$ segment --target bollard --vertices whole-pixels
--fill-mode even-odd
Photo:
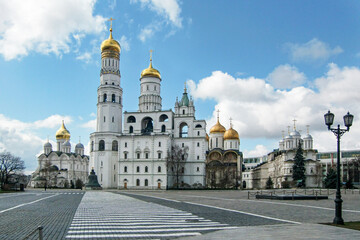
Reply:
[[[39,240],[43,240],[43,226],[39,226],[38,228],[39,232]]]

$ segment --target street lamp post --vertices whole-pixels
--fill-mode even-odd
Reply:
[[[335,224],[345,225],[342,216],[342,204],[343,200],[341,199],[340,184],[341,186],[340,179],[340,140],[342,135],[349,130],[352,124],[354,116],[349,113],[349,112],[343,117],[345,126],[346,126],[346,129],[342,129],[340,128],[340,124],[338,124],[337,128],[330,128],[333,123],[334,118],[334,114],[329,111],[324,116],[325,120],[325,124],[328,126],[328,130],[332,131],[337,138],[337,182],[336,186],[337,188],[336,192],[335,207],[335,217],[333,221],[334,225]]]

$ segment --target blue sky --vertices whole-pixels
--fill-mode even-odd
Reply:
[[[231,116],[235,129],[239,132],[241,143],[240,150],[244,152],[245,157],[263,155],[277,147],[282,132],[297,118],[297,128],[306,134],[306,125],[310,125],[310,132],[314,138],[315,147],[322,151],[336,150],[336,140],[323,124],[323,114],[329,109],[335,113],[337,122],[342,123],[341,118],[349,110],[355,117],[355,123],[350,132],[344,135],[342,145],[344,149],[359,149],[360,120],[360,44],[360,3],[356,1],[208,1],[171,0],[89,1],[11,1],[0,0],[0,149],[11,152],[25,159],[28,171],[34,171],[37,165],[36,156],[42,151],[42,147],[48,136],[51,142],[55,141],[55,133],[63,119],[72,136],[73,147],[80,139],[84,144],[88,143],[90,133],[94,131],[94,123],[96,111],[96,91],[99,84],[100,58],[100,44],[108,35],[109,22],[105,20],[112,17],[114,38],[120,42],[122,48],[120,60],[121,84],[124,91],[123,100],[125,111],[137,110],[140,72],[149,65],[149,49],[153,50],[153,65],[161,72],[163,109],[173,108],[176,97],[182,95],[184,82],[187,82],[190,94],[195,100],[196,118],[207,120],[209,129],[215,122],[216,110],[220,109],[220,122],[228,129]]]

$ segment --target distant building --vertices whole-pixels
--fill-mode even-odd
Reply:
[[[71,152],[70,133],[66,128],[63,122],[60,128],[56,133],[57,146],[57,150],[53,151],[51,143],[47,141],[44,145],[44,151],[38,158],[38,167],[32,175],[29,185],[31,187],[45,187],[43,186],[52,187],[67,188],[75,184],[79,178],[84,184],[87,179],[89,171],[89,157],[84,154],[84,146],[80,143],[76,144],[75,148],[75,152]]]
[[[360,150],[342,150],[341,153],[340,165],[341,181],[345,182],[351,179],[354,185],[360,185]],[[321,152],[316,155],[317,159],[321,162],[322,170],[322,175],[324,179],[330,168],[336,168],[337,158],[337,152],[335,151],[333,152]]]
[[[243,172],[243,177],[245,182],[246,188],[265,188],[268,179],[270,176],[274,184],[273,188],[282,188],[292,182],[292,175],[294,159],[297,147],[301,144],[303,149],[303,153],[305,160],[306,187],[322,187],[322,173],[320,161],[316,158],[317,150],[313,148],[313,138],[309,133],[304,137],[302,138],[300,133],[296,129],[295,123],[294,128],[287,136],[280,140],[279,145],[279,149],[276,149],[267,155],[267,159],[261,158],[255,158],[258,162],[263,161],[255,167],[248,165],[247,171]]]
[[[218,115],[217,119],[217,123],[210,129],[209,144],[209,150],[206,155],[206,188],[237,188],[241,186],[242,170],[242,154],[239,150],[240,145],[240,141],[238,132],[232,128],[232,125],[230,121],[230,127],[227,131],[225,127],[220,124]]]

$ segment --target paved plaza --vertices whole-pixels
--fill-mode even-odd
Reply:
[[[360,231],[344,229],[325,225],[319,223],[331,222],[334,216],[334,196],[329,195],[329,200],[291,201],[265,200],[248,199],[248,191],[114,191],[52,190],[48,191],[34,190],[28,190],[23,193],[0,194],[0,239],[23,239],[40,225],[44,227],[43,234],[45,239],[184,239],[289,239],[338,239],[341,235],[341,239],[360,239]],[[343,194],[343,217],[345,221],[360,221],[360,193]],[[37,232],[28,239],[38,239]]]

